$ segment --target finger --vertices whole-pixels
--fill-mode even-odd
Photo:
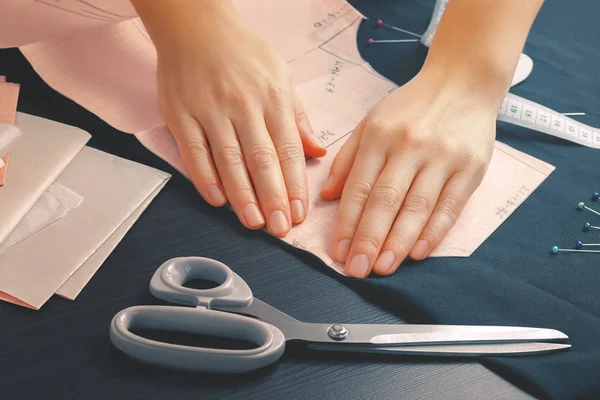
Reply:
[[[415,244],[434,208],[441,191],[449,175],[446,171],[438,168],[431,167],[420,171],[413,182],[404,199],[399,213],[373,267],[373,271],[380,275],[391,275],[405,259]]]
[[[176,140],[184,165],[188,177],[205,200],[210,204],[214,206],[224,206],[227,202],[227,198],[213,161],[211,150],[203,129],[194,117],[182,115],[178,121],[169,125]]]
[[[356,159],[352,167],[343,191],[337,213],[336,231],[334,235],[334,242],[333,252],[334,258],[340,262],[346,262],[352,240],[371,191],[385,164],[385,155],[378,151],[375,146],[364,146],[357,153]]]
[[[361,278],[368,276],[375,261],[397,216],[401,206],[418,170],[418,165],[416,161],[403,159],[402,161],[389,161],[383,170],[370,194],[365,208],[353,238],[351,248],[346,261],[346,272],[353,277]]]
[[[309,119],[295,90],[292,89],[294,94],[294,112],[296,125],[299,132],[305,154],[307,157],[318,158],[326,155],[327,151],[319,142],[310,123]]]
[[[306,169],[306,163],[302,144],[292,112],[286,113],[287,110],[278,107],[265,114],[266,125],[277,154],[277,156],[287,191],[287,196],[291,213],[292,223],[299,223],[303,221],[306,215],[308,203],[308,187]]]
[[[260,202],[262,211],[266,218],[267,227],[270,233],[279,237],[285,236],[291,227],[290,206],[285,183],[276,149],[266,127],[264,117],[248,113],[244,120],[234,121],[242,147],[246,164],[257,196]]]
[[[468,200],[479,185],[481,181],[478,176],[474,176],[468,172],[462,172],[454,175],[450,178],[444,187],[431,216],[422,232],[418,241],[410,253],[411,258],[418,260],[426,258],[441,242],[456,222]]]
[[[243,153],[234,128],[229,119],[223,118],[206,125],[206,136],[210,145],[215,163],[231,205],[240,220],[247,227],[251,229],[258,229],[264,226],[265,220],[259,206],[245,163]]]
[[[321,198],[325,200],[334,200],[340,197],[353,165],[359,146],[362,134],[362,124],[359,124],[348,140],[344,143],[336,155],[330,169],[330,174],[320,194]]]

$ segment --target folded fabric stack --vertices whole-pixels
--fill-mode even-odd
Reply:
[[[37,310],[54,294],[74,300],[115,247],[170,178],[167,173],[87,147],[90,135],[80,129],[16,111],[20,85],[6,82],[0,78],[0,153],[2,160],[0,168],[0,300]]]

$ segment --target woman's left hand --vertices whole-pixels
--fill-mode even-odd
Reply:
[[[364,118],[338,153],[332,165],[329,179],[320,196],[328,201],[341,197],[337,217],[337,222],[332,251],[335,259],[346,264],[346,273],[354,277],[366,277],[373,271],[380,275],[391,275],[408,256],[416,260],[424,259],[437,247],[454,224],[468,200],[483,179],[493,152],[498,105],[482,86],[465,84],[469,79],[450,80],[442,74],[432,74],[422,71],[416,77],[383,100]]]

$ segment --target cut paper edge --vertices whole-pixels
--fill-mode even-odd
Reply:
[[[6,302],[10,303],[37,311],[40,309],[38,308],[37,308],[5,292],[0,292],[0,300]]]

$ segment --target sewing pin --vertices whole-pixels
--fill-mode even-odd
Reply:
[[[585,222],[587,223],[584,223],[583,230],[587,232],[588,231],[591,229],[594,230],[600,230],[600,227],[598,226],[594,226],[589,223],[590,222]]]
[[[600,216],[600,213],[586,206],[585,205],[583,202],[579,202],[577,205],[577,209],[580,210],[584,210],[584,209],[589,211],[595,214]]]
[[[598,192],[594,192],[593,194],[592,192],[592,197],[591,197],[594,201],[598,200],[599,196],[600,196]]]
[[[373,44],[382,43],[407,43],[418,42],[418,39],[410,39],[390,40],[375,40],[371,38],[367,40],[367,45],[369,46]]]
[[[577,249],[580,249],[584,247],[599,246],[600,246],[600,244],[585,244],[580,241],[577,241],[575,245],[576,250]]]
[[[600,250],[589,250],[581,249],[583,250],[567,249],[562,249],[556,246],[553,246],[552,248],[552,252],[553,254],[557,254],[560,252],[566,252],[585,253],[600,253]]]
[[[380,27],[382,26],[401,32],[411,35],[418,38],[421,38],[421,35],[393,26],[385,23],[380,19],[376,21],[376,27]]]
[[[583,112],[571,112],[569,113],[562,113],[563,116],[584,116],[587,114]]]

